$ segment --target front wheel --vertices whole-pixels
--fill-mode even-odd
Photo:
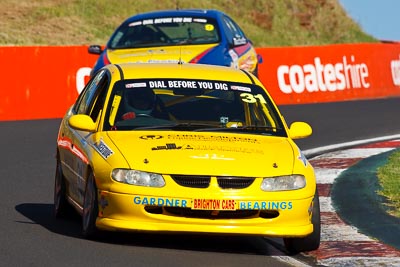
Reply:
[[[285,247],[290,254],[295,254],[300,252],[316,250],[320,244],[320,234],[321,230],[320,221],[320,209],[318,191],[316,191],[313,201],[312,216],[313,232],[309,235],[305,237],[301,238],[284,238]]]
[[[85,191],[83,207],[82,220],[82,233],[84,237],[89,239],[94,238],[97,232],[96,224],[96,220],[98,215],[98,194],[96,185],[93,173],[90,173],[87,180]]]

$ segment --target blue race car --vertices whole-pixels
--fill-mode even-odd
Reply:
[[[215,10],[196,10],[175,10],[157,11],[135,15],[125,20],[116,30],[108,41],[104,50],[100,45],[91,45],[88,50],[91,54],[100,55],[92,70],[92,75],[105,65],[130,62],[153,63],[159,63],[163,62],[174,63],[179,62],[218,65],[243,69],[257,75],[258,65],[262,60],[257,54],[251,42],[245,35],[239,26],[225,13]]]

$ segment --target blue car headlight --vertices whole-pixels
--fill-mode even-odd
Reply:
[[[162,175],[154,173],[140,171],[136,170],[126,169],[114,169],[111,174],[113,180],[123,183],[133,185],[153,187],[162,187],[165,185],[165,181]]]
[[[264,191],[280,191],[295,190],[303,188],[306,186],[306,180],[304,176],[302,175],[286,175],[288,176],[268,177],[264,178],[261,185],[261,189]]]

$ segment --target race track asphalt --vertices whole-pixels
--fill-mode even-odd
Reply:
[[[290,105],[280,106],[280,109],[288,124],[294,121],[307,121],[313,128],[313,135],[309,138],[303,139],[296,142],[302,150],[306,150],[319,147],[379,137],[400,134],[400,98],[356,101],[326,103],[322,103],[307,105]]]

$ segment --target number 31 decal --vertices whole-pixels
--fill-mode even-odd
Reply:
[[[266,101],[262,94],[253,95],[249,93],[243,93],[239,95],[242,97],[242,101],[249,103],[256,103],[258,100],[261,103],[266,104]]]

